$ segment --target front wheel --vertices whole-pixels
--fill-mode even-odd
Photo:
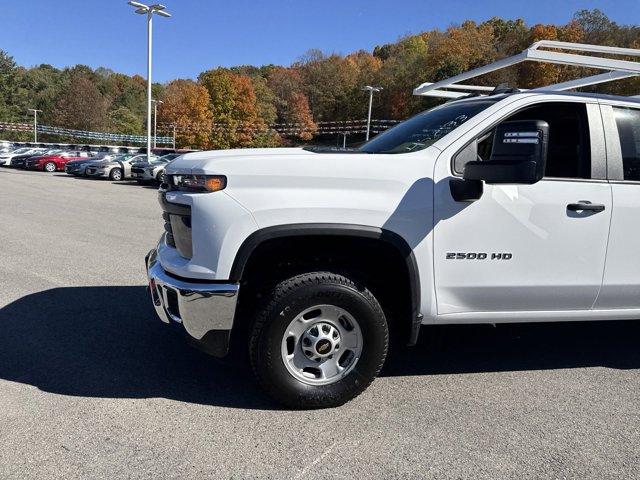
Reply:
[[[118,181],[122,180],[122,173],[121,169],[117,168],[113,168],[109,174],[109,179],[113,181]]]
[[[57,169],[56,164],[53,162],[47,162],[44,166],[44,170],[50,173],[55,172]]]
[[[387,354],[389,337],[387,322],[381,307],[370,291],[341,275],[327,272],[314,272],[297,276],[280,283],[273,290],[270,303],[259,312],[253,327],[250,340],[250,356],[253,369],[263,389],[278,402],[292,408],[319,408],[339,406],[354,398],[365,390],[380,372]]]

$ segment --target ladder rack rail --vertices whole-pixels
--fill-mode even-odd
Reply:
[[[464,81],[527,61],[533,61],[542,63],[568,65],[601,70],[607,70],[607,72],[541,87],[533,90],[544,90],[561,91],[618,80],[640,75],[640,62],[597,56],[562,52],[552,50],[563,50],[635,57],[640,57],[640,49],[591,45],[547,40],[543,40],[533,44],[527,49],[520,53],[434,83],[426,82],[414,89],[414,95],[447,98],[460,98],[466,96],[470,93],[479,93],[491,91],[492,87],[458,84]]]

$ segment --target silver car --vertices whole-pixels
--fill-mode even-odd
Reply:
[[[122,154],[118,155],[111,155],[99,161],[92,162],[86,165],[84,174],[88,177],[95,178],[107,178],[113,181],[119,181],[129,177],[131,173],[131,164],[136,161],[140,161],[145,155],[129,154]]]
[[[181,155],[182,154],[172,153],[160,157],[154,160],[150,163],[145,162],[141,163],[137,163],[132,166],[131,172],[131,177],[141,183],[155,182],[159,183],[163,183],[164,179],[164,173],[166,165],[172,160]]]

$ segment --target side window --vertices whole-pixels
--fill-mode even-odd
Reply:
[[[505,119],[505,121],[518,120],[544,120],[550,125],[549,143],[545,176],[557,178],[591,179],[591,156],[588,120],[585,104],[569,102],[549,102],[526,108]],[[491,155],[493,144],[493,130],[477,139],[477,160],[488,161]],[[462,155],[466,148],[455,157],[453,165],[455,173],[462,175],[466,162],[476,159],[467,154]],[[640,134],[640,125],[637,132]]]
[[[620,140],[623,164],[624,180],[635,181],[640,181],[640,110],[622,107],[613,107],[614,114]]]

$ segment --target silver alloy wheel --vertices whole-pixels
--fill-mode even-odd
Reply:
[[[111,176],[112,180],[116,181],[120,181],[122,178],[122,174],[120,170],[119,169],[115,169],[111,174]]]
[[[333,305],[317,305],[303,311],[289,324],[283,336],[281,348],[282,359],[289,373],[301,382],[312,385],[328,385],[338,381],[350,373],[357,363],[362,353],[363,345],[363,338],[361,330],[355,318],[345,310]]]
[[[47,172],[52,172],[56,171],[56,167],[55,163],[51,162],[49,162],[45,164],[45,167],[44,167]]]

